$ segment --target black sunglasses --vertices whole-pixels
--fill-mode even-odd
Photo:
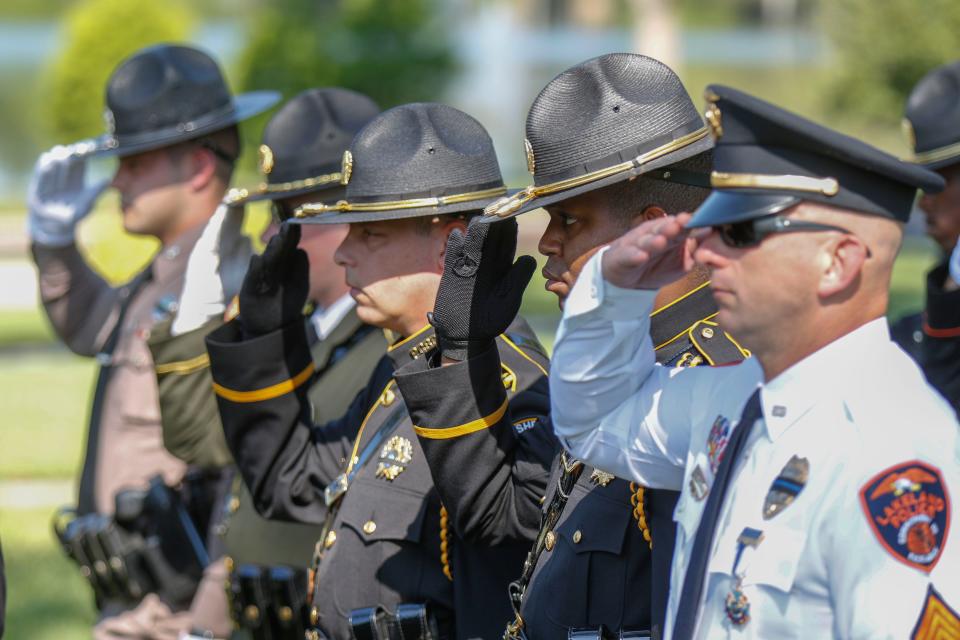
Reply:
[[[746,248],[759,245],[765,238],[773,234],[782,233],[810,231],[836,231],[853,236],[850,230],[837,226],[792,219],[782,215],[775,215],[715,226],[712,227],[718,234],[725,245],[734,248]],[[867,258],[872,255],[868,246],[867,251]]]

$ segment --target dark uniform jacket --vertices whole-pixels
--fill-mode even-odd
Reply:
[[[546,537],[546,548],[540,556],[525,595],[521,612],[529,639],[567,638],[568,628],[596,628],[601,624],[612,630],[648,630],[665,615],[675,531],[672,516],[678,492],[648,489],[587,466],[580,476],[554,529]],[[495,411],[500,397],[473,399],[474,389],[490,389],[501,367],[494,352],[456,365],[432,369],[419,361],[398,372],[397,382],[416,425],[454,425],[479,418],[469,413],[476,404],[484,416]],[[717,312],[706,286],[678,302],[663,308],[653,316],[651,329],[660,363],[682,366],[697,366],[742,360],[741,350],[710,320]],[[499,429],[503,438],[512,431],[545,427],[499,420],[479,436],[475,433],[435,432],[419,430],[420,441],[436,478],[443,478],[457,468],[471,475],[496,477],[510,473],[509,462],[486,451]],[[484,529],[488,537],[507,532],[511,524],[464,492],[464,486],[437,483],[457,527]],[[561,456],[555,457],[543,508],[553,501],[561,470]],[[527,502],[512,506],[517,511],[530,508]],[[523,564],[518,562],[514,574],[519,575]],[[657,554],[651,554],[652,543],[657,544]],[[462,505],[464,511],[454,511],[453,505]],[[534,517],[539,521],[541,516],[539,506]]]
[[[507,522],[499,531],[452,527],[393,376],[396,367],[430,356],[437,344],[430,327],[391,346],[343,417],[324,425],[312,425],[305,390],[313,372],[302,327],[294,326],[251,340],[243,340],[235,322],[209,335],[207,345],[226,438],[259,511],[268,517],[318,523],[327,516],[323,490],[355,460],[356,471],[324,544],[324,557],[317,574],[316,605],[320,629],[332,638],[349,638],[348,616],[352,610],[379,605],[392,612],[399,603],[428,603],[442,619],[456,612],[453,635],[457,638],[498,638],[510,610],[506,590],[538,524],[534,510],[515,511],[514,503],[536,503],[545,490],[549,465],[558,447],[551,433],[542,428],[497,435],[491,453],[511,461],[512,474],[497,476],[473,473],[469,467],[451,468],[436,484],[464,487],[458,494],[473,496],[479,509]],[[547,359],[530,329],[519,319],[497,343],[503,363],[495,390],[477,390],[479,398],[498,392],[506,398],[502,413],[515,423],[541,422],[548,409]],[[447,505],[452,512],[462,512],[458,505]]]
[[[923,313],[904,317],[891,327],[891,336],[906,352],[918,362],[929,383],[941,393],[960,415],[960,291],[944,291],[943,284],[948,276],[947,264],[943,263],[927,273],[926,302]]]

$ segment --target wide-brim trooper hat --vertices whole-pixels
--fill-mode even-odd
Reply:
[[[908,160],[922,165],[929,169],[937,169],[960,163],[960,60],[934,69],[921,79],[913,89],[907,101],[903,127],[913,154]]]
[[[565,71],[548,83],[533,102],[527,117],[525,146],[528,170],[533,174],[534,184],[493,204],[485,210],[485,215],[494,219],[504,219],[641,175],[707,187],[707,176],[687,171],[666,171],[666,167],[709,150],[714,145],[707,128],[677,75],[666,65],[650,57],[626,53],[615,53],[588,60]]]
[[[306,90],[285,104],[267,123],[258,152],[258,165],[264,181],[255,188],[235,188],[228,193],[226,200],[230,205],[238,205],[246,202],[283,199],[313,193],[342,192],[342,158],[356,134],[381,111],[376,103],[366,95],[347,89],[332,87]]]
[[[333,224],[389,220],[481,210],[506,192],[492,142],[488,133],[480,123],[467,114],[447,105],[432,103],[413,103],[392,108],[379,115],[359,132],[343,157],[341,173],[346,188],[345,199],[333,204],[311,203],[297,209],[294,220],[305,223]]]
[[[727,86],[711,85],[706,90],[707,114],[716,142],[713,154],[712,193],[695,212],[687,227],[691,228],[733,223],[779,213],[802,201],[811,201],[847,210],[907,222],[918,188],[933,193],[941,190],[945,183],[940,176],[920,166],[902,161],[861,141],[839,133],[757,98]]]
[[[220,68],[210,55],[195,48],[181,45],[161,44],[143,49],[121,63],[107,82],[105,118],[108,132],[93,140],[91,153],[97,155],[111,154],[123,157],[184,142],[221,130],[265,111],[279,101],[281,94],[270,91],[258,91],[232,96]]]

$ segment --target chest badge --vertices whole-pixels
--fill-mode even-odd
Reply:
[[[703,470],[699,464],[698,464],[693,471],[690,478],[689,483],[690,492],[697,501],[702,501],[707,495],[709,490],[709,486]]]
[[[940,471],[934,466],[917,461],[912,461],[888,468],[873,477],[860,489],[860,500],[867,520],[882,546],[898,560],[928,574],[937,563],[945,545],[950,519],[950,502]]]
[[[722,460],[723,453],[730,438],[731,432],[730,420],[722,416],[717,416],[708,435],[707,444],[707,454],[711,471],[715,474]]]
[[[605,487],[611,483],[615,478],[614,474],[613,474],[594,468],[589,479],[594,485],[598,485],[602,487]]]
[[[809,463],[807,459],[794,455],[785,465],[778,476],[773,482],[764,500],[763,513],[763,519],[768,520],[780,513],[795,500],[807,482],[809,474]]]
[[[412,443],[407,439],[401,436],[393,436],[382,448],[375,476],[392,482],[403,472],[412,459],[413,450]]]

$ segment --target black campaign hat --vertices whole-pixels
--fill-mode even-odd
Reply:
[[[107,83],[105,116],[108,132],[94,141],[96,147],[93,153],[126,156],[172,145],[221,130],[264,111],[278,102],[280,98],[277,92],[261,91],[232,96],[219,66],[209,55],[197,49],[183,45],[161,44],[143,49],[121,63],[114,71]]]
[[[708,186],[707,176],[686,172],[666,171],[662,168],[709,150],[713,143],[699,113],[676,74],[667,66],[652,58],[635,54],[615,53],[588,60],[565,71],[548,83],[533,102],[527,117],[525,145],[528,169],[534,176],[533,185],[488,207],[485,215],[506,218],[644,174],[668,180]]]
[[[295,218],[307,223],[333,224],[387,220],[481,210],[492,201],[506,193],[493,145],[488,133],[480,123],[467,114],[447,105],[432,103],[414,103],[395,107],[382,113],[360,131],[343,157],[342,181],[346,186],[345,199],[334,204],[307,204],[296,211]]]
[[[905,222],[909,216],[917,189],[933,192],[943,189],[943,179],[933,172],[898,159],[865,143],[817,124],[769,103],[729,87],[712,85],[706,89],[707,114],[716,142],[713,154],[714,169],[710,178],[714,191],[694,214],[687,227],[700,227],[736,222],[778,213],[802,201],[812,201],[852,211],[885,217]]]
[[[960,163],[960,60],[939,67],[931,71],[916,84],[908,98],[903,124],[913,155],[909,160],[931,169],[936,169]]]
[[[318,193],[341,188],[341,166],[343,155],[356,134],[381,111],[376,103],[365,95],[346,89],[332,87],[306,90],[287,102],[270,120],[265,127],[259,151],[259,170],[266,180],[254,189],[233,189],[225,199],[231,204],[269,199],[282,199],[314,192]]]

